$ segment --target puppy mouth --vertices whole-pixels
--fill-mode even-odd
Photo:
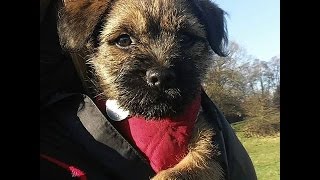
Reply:
[[[169,78],[165,75],[164,77],[160,76],[154,77],[153,69],[151,72],[146,71],[146,75],[142,76],[137,73],[129,73],[123,74],[118,78],[116,83],[119,95],[118,100],[119,104],[125,109],[129,110],[132,115],[139,115],[144,117],[148,119],[153,118],[175,117],[181,114],[185,108],[194,98],[198,92],[200,84],[201,83],[197,83],[196,79],[193,79],[181,77],[169,73]]]

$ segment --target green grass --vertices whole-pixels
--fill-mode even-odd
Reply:
[[[258,180],[280,180],[280,133],[274,136],[264,137],[245,137],[241,130],[242,124],[235,124],[237,125],[232,125],[236,131],[237,135],[244,146],[248,152],[250,157],[252,160],[257,174]]]

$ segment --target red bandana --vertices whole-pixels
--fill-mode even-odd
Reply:
[[[129,117],[123,121],[119,121],[115,122],[117,128],[126,139],[140,149],[140,150],[149,161],[150,164],[154,171],[157,172],[174,166],[187,154],[188,150],[187,146],[191,137],[193,127],[194,127],[200,108],[200,104],[201,99],[199,94],[191,104],[184,112],[184,113],[174,119],[166,118],[159,120],[146,120],[142,117]]]

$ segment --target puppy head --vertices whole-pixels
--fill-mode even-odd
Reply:
[[[223,48],[226,37],[224,22],[224,12],[208,0],[150,0],[146,1],[134,0],[123,1],[117,0],[108,2],[92,15],[101,17],[101,31],[98,37],[98,46],[94,53],[89,60],[97,76],[103,92],[108,98],[117,99],[121,106],[134,114],[141,115],[149,118],[172,117],[180,114],[199,92],[201,85],[201,81],[212,58],[213,51],[219,55],[224,55]],[[94,28],[88,29],[93,24],[98,24],[98,18],[86,13],[84,22],[89,21],[91,25],[86,26],[85,30],[79,31],[78,36],[74,37],[69,33],[62,33],[66,30],[60,31],[61,37],[65,36],[66,41],[64,45],[72,49],[84,44],[84,39],[88,40]],[[63,21],[66,28],[74,28],[76,26],[70,26]],[[88,5],[82,8],[88,9]],[[73,17],[70,13],[68,18]],[[100,1],[94,3],[100,4]]]

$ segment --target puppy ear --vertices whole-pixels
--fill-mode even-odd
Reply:
[[[111,0],[63,0],[63,4],[61,9],[59,10],[58,17],[58,22],[57,27],[61,46],[70,50],[78,50],[82,48],[86,43],[92,34],[99,21],[101,20],[103,14],[106,10],[109,5]]]
[[[193,2],[196,7],[196,14],[199,16],[207,31],[207,38],[210,45],[212,49],[217,55],[225,57],[227,54],[225,51],[228,42],[226,21],[224,16],[226,13],[215,4],[209,0],[193,0]]]

